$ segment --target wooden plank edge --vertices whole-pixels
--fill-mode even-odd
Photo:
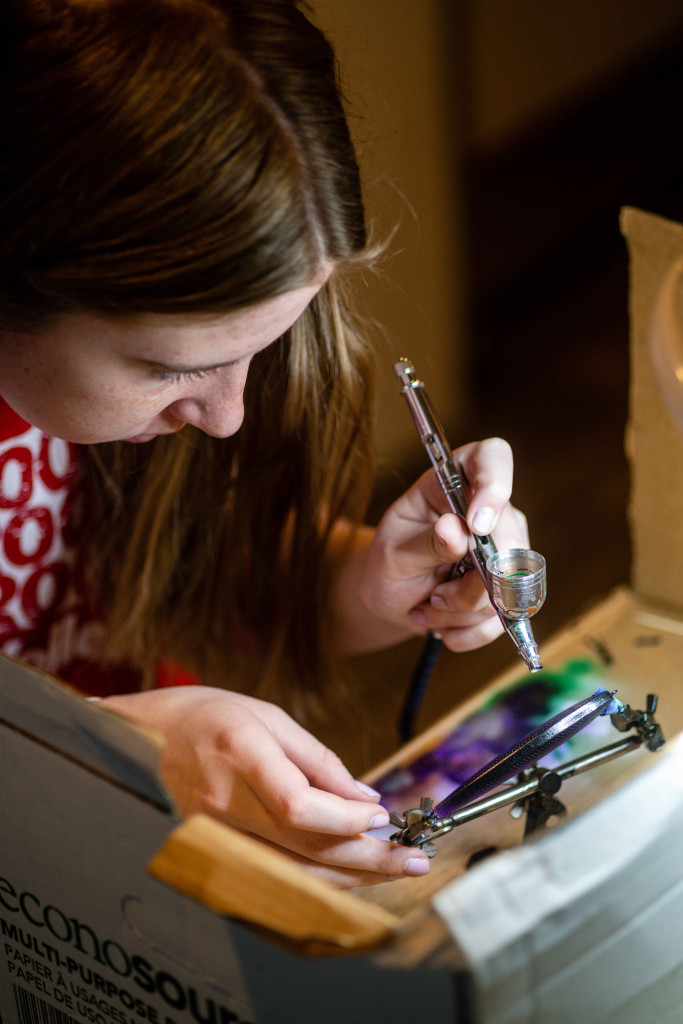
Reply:
[[[219,914],[246,922],[298,944],[322,944],[325,951],[364,951],[380,946],[396,934],[400,921],[390,913],[331,886],[273,849],[205,815],[192,815],[174,830],[147,865],[152,876]]]

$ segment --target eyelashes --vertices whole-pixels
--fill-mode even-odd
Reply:
[[[190,370],[186,371],[172,370],[158,370],[158,377],[165,382],[174,383],[185,381],[195,381],[206,377],[215,372],[215,369],[208,369],[204,370]]]

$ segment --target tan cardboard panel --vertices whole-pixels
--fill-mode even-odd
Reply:
[[[627,434],[627,451],[630,463],[631,487],[629,514],[633,556],[631,577],[634,590],[645,598],[679,610],[683,607],[683,435],[666,404],[653,369],[650,348],[655,303],[672,266],[683,254],[683,225],[630,207],[622,211],[621,226],[628,243],[630,258],[630,309],[631,357],[630,412]],[[683,324],[683,300],[681,296],[680,313]]]

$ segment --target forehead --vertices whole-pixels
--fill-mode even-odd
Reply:
[[[295,322],[322,286],[322,279],[311,284],[285,293],[257,304],[223,314],[170,316],[164,315],[145,315],[123,318],[108,317],[82,312],[65,315],[44,331],[35,336],[35,340],[52,350],[66,350],[72,356],[82,351],[97,354],[105,353],[155,362],[186,362],[197,357],[203,361],[230,362],[253,355],[278,338]]]

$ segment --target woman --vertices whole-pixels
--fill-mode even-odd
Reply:
[[[387,513],[375,532],[359,525],[370,485],[371,355],[344,294],[345,275],[370,261],[356,161],[337,89],[333,53],[293,0],[0,0],[3,28],[0,220],[0,378],[3,481],[2,645],[5,652],[44,666],[120,713],[152,726],[166,737],[163,776],[182,811],[203,810],[275,846],[337,885],[365,884],[427,871],[425,855],[364,835],[388,821],[373,792],[353,780],[336,758],[267,697],[316,695],[335,657],[389,645],[435,628],[453,650],[477,647],[501,631],[477,579],[443,582],[446,568],[466,551],[463,529],[447,511],[433,474],[426,474]],[[508,446],[495,439],[460,451],[473,486],[470,526],[512,545],[526,544],[523,517],[509,506],[512,469]]]

